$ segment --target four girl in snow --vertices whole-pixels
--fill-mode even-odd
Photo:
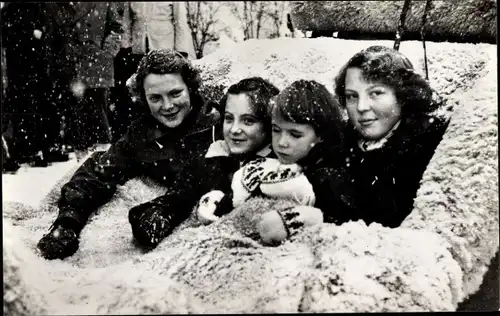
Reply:
[[[376,222],[389,227],[397,227],[409,215],[422,175],[445,131],[448,123],[430,114],[438,106],[428,83],[415,71],[410,61],[398,51],[383,46],[372,46],[354,55],[341,70],[335,81],[335,96],[323,85],[315,81],[297,80],[280,92],[268,81],[258,77],[244,79],[230,87],[218,106],[209,107],[212,114],[220,111],[218,120],[201,120],[206,103],[197,93],[199,78],[187,59],[171,51],[153,51],[144,57],[138,71],[137,90],[151,112],[137,124],[132,124],[125,136],[100,157],[91,157],[63,189],[60,204],[62,211],[53,228],[38,244],[43,256],[49,259],[67,257],[78,249],[78,235],[92,212],[112,196],[117,184],[138,175],[158,176],[158,164],[162,164],[162,172],[168,169],[167,193],[149,202],[136,206],[129,211],[129,220],[135,240],[144,248],[154,248],[194,211],[200,223],[210,224],[255,196],[292,199],[298,206],[284,210],[269,210],[262,215],[256,228],[264,244],[278,244],[299,233],[303,227],[324,222],[338,225],[353,220]],[[349,119],[345,122],[342,113],[345,109]]]

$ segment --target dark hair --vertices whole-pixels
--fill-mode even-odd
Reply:
[[[134,90],[139,94],[141,101],[145,104],[147,104],[145,96],[144,86],[144,81],[147,75],[152,74],[159,74],[157,75],[176,73],[180,74],[189,91],[192,102],[197,103],[193,100],[200,98],[199,89],[201,82],[200,71],[194,67],[189,60],[184,57],[181,53],[171,49],[163,49],[161,50],[152,50],[145,56],[141,59],[136,72],[135,85]]]
[[[344,65],[335,79],[335,92],[342,107],[346,107],[345,88],[346,73],[349,68],[357,68],[361,69],[364,79],[368,81],[377,81],[392,87],[395,91],[396,98],[402,109],[402,116],[407,117],[419,114],[429,113],[433,111],[437,108],[438,104],[432,101],[433,91],[428,82],[420,75],[414,72],[414,68],[409,59],[397,50],[383,46],[372,46],[357,53]]]
[[[248,96],[253,113],[263,124],[265,131],[268,131],[269,142],[271,135],[271,105],[270,105],[272,98],[279,94],[279,89],[267,80],[260,77],[252,77],[241,80],[237,83],[230,86],[225,94],[220,101],[219,108],[221,114],[224,114],[226,107],[227,99],[229,94],[244,94]]]
[[[279,115],[288,121],[301,124],[310,124],[314,129],[317,135],[321,137],[324,141],[328,142],[332,145],[338,145],[342,142],[344,122],[338,102],[332,93],[323,85],[313,80],[299,80],[294,82],[282,91],[277,97],[273,111],[277,111]]]

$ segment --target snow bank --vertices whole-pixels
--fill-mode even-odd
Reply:
[[[291,202],[253,199],[220,221],[209,226],[194,227],[189,220],[151,252],[144,254],[133,245],[126,212],[133,206],[161,194],[165,189],[146,180],[134,179],[121,186],[113,200],[104,206],[82,232],[80,251],[66,260],[46,261],[37,256],[35,246],[56,216],[54,204],[61,184],[57,184],[38,210],[18,203],[4,204],[4,260],[4,298],[9,294],[9,314],[25,315],[30,314],[160,313],[291,312],[358,311],[443,311],[456,309],[458,303],[477,290],[490,261],[498,247],[498,193],[496,69],[496,45],[439,44],[429,43],[431,82],[435,88],[457,102],[449,128],[426,172],[415,203],[415,210],[399,229],[388,229],[375,224],[368,226],[361,222],[353,222],[338,226],[327,224],[311,228],[279,247],[265,247],[260,244],[253,228],[258,215],[267,210],[285,207]],[[378,42],[361,42],[324,39],[279,39],[247,42],[236,45],[233,51],[217,52],[196,62],[204,69],[205,89],[214,96],[220,93],[231,83],[250,75],[263,75],[281,88],[298,78],[317,79],[332,88],[334,74],[346,60],[358,50]],[[422,62],[418,43],[404,42],[401,49],[420,69]]]

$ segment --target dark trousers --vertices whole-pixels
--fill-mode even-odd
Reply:
[[[111,143],[111,132],[108,120],[108,106],[109,92],[107,88],[87,88],[84,93],[83,97],[79,98],[76,102],[71,114],[71,122],[73,133],[73,145],[76,150],[84,150],[98,143]]]
[[[10,127],[9,135],[12,141],[10,152],[13,159],[19,161],[29,161],[39,152],[45,153],[57,146],[60,141],[61,115],[54,100],[52,80],[46,72],[47,65],[36,55],[28,54],[22,51],[7,50],[7,85],[5,97],[2,101],[2,132],[5,132],[5,127]]]
[[[127,80],[131,77],[136,70],[140,61],[144,55],[140,54],[133,54],[130,48],[122,48],[115,58],[114,65],[115,86],[112,90],[112,94],[111,99],[114,106],[114,110],[110,116],[110,121],[112,128],[112,138],[113,142],[117,141],[126,131],[130,123],[146,112],[146,108],[137,103],[133,102],[129,94],[128,89],[125,85]]]

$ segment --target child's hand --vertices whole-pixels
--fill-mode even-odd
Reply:
[[[214,190],[207,193],[201,197],[199,202],[197,206],[197,217],[200,222],[206,225],[212,223],[220,218],[214,214],[220,202],[224,196],[223,192],[218,190]]]
[[[264,244],[271,245],[275,245],[279,244],[284,241],[288,237],[288,233],[281,217],[277,211],[270,211],[263,214],[257,226],[258,232]]]
[[[320,209],[313,207],[300,205],[287,210],[277,211],[271,211],[262,215],[259,223],[257,229],[261,237],[262,241],[266,244],[272,245],[279,244],[289,237],[298,233],[301,228],[317,225],[323,222],[323,214]]]

